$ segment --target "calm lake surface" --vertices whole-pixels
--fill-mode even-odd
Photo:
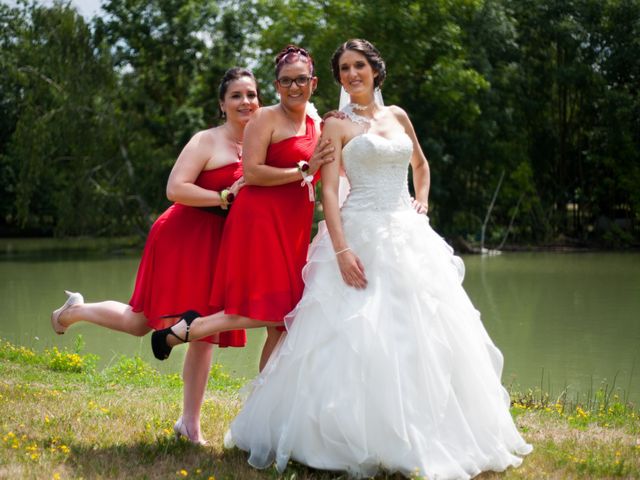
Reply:
[[[569,254],[543,253],[508,253],[494,257],[464,256],[467,271],[464,286],[475,305],[481,312],[487,330],[506,358],[502,383],[518,385],[522,389],[540,387],[558,396],[566,387],[572,399],[604,384],[614,385],[636,404],[640,403],[640,253],[591,253]],[[63,288],[82,292],[88,302],[111,299],[127,302],[131,294],[139,257],[80,258],[66,256],[0,260],[0,336],[14,343],[42,350],[53,346],[73,348],[75,335],[82,334],[85,344],[85,353],[99,354],[101,366],[106,366],[123,354],[140,356],[163,372],[180,372],[185,348],[176,348],[167,362],[158,362],[151,354],[149,337],[137,338],[85,324],[74,325],[64,336],[56,336],[50,328],[49,313],[64,301]],[[242,349],[218,349],[213,357],[234,375],[250,378],[256,373],[258,359],[264,336],[262,330],[249,331],[249,345]]]

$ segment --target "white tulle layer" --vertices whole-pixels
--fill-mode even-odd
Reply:
[[[264,371],[252,383],[244,407],[232,424],[225,441],[250,453],[249,464],[262,469],[274,463],[282,472],[290,459],[321,469],[346,471],[357,477],[373,476],[379,469],[408,475],[423,475],[432,480],[470,478],[486,470],[500,471],[521,464],[521,456],[531,452],[531,447],[522,439],[510,416],[508,395],[500,381],[503,357],[490,339],[461,284],[464,274],[463,263],[430,227],[427,218],[408,209],[398,212],[351,212],[343,208],[343,221],[348,243],[365,265],[369,286],[359,291],[345,286],[338,269],[329,237],[322,229],[313,242],[304,275],[306,288],[303,299],[287,319],[288,331]],[[381,222],[380,215],[389,215]]]

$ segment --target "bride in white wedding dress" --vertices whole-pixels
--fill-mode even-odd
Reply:
[[[500,470],[519,465],[532,448],[521,437],[509,413],[509,398],[500,381],[503,360],[481,323],[480,316],[462,287],[464,264],[431,228],[426,214],[430,171],[406,112],[396,106],[384,107],[374,102],[374,89],[384,81],[385,66],[376,49],[366,40],[349,40],[335,52],[332,62],[334,75],[349,94],[352,103],[343,109],[346,119],[328,118],[322,135],[336,146],[336,161],[322,167],[323,197],[326,226],[314,239],[304,271],[305,289],[302,300],[287,318],[287,333],[262,373],[253,381],[248,398],[224,439],[227,446],[235,445],[249,452],[249,464],[262,469],[274,463],[282,472],[290,459],[320,469],[346,471],[356,477],[373,476],[380,470],[436,479],[467,479],[487,470]],[[343,167],[352,187],[341,210],[338,205],[339,167]],[[408,162],[412,164],[415,199],[410,198],[407,187]]]

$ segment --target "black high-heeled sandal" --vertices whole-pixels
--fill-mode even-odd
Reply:
[[[173,326],[160,330],[153,332],[151,338],[151,344],[154,356],[159,360],[164,360],[168,358],[173,347],[169,346],[167,342],[167,336],[172,335],[184,343],[188,343],[191,323],[197,318],[201,316],[197,311],[190,310],[180,314],[163,316],[162,318],[170,318],[181,317]],[[185,337],[182,338],[172,331],[172,327],[183,320],[185,320],[186,326]]]

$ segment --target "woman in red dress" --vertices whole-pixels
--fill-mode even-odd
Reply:
[[[134,292],[128,304],[110,300],[96,303],[85,303],[81,294],[69,292],[67,302],[51,314],[52,328],[60,335],[73,323],[83,321],[142,337],[152,329],[163,329],[174,321],[163,317],[195,306],[205,313],[215,312],[209,306],[209,299],[228,206],[243,186],[241,155],[245,125],[259,106],[259,92],[256,80],[250,71],[236,67],[226,71],[219,88],[220,111],[226,120],[223,125],[196,133],[184,148],[177,160],[168,179],[167,197],[175,203],[158,218],[150,230],[139,267]],[[184,381],[183,415],[174,426],[175,434],[184,436],[194,443],[203,443],[200,430],[200,411],[211,365],[212,345],[242,347],[246,344],[246,334],[242,329],[213,335],[191,344],[185,359],[183,375]]]
[[[276,58],[275,86],[280,96],[280,103],[259,109],[246,128],[245,154],[243,161],[246,186],[240,193],[229,216],[222,241],[225,254],[218,262],[211,297],[211,307],[220,313],[192,320],[203,312],[191,312],[172,329],[155,332],[152,338],[154,353],[158,359],[168,358],[171,345],[236,328],[268,327],[268,336],[260,363],[262,369],[281,332],[284,316],[293,309],[301,297],[303,289],[302,270],[306,260],[314,208],[313,176],[322,165],[333,160],[333,148],[326,146],[315,147],[319,136],[319,119],[309,115],[308,101],[317,84],[311,56],[304,49],[288,45]]]

